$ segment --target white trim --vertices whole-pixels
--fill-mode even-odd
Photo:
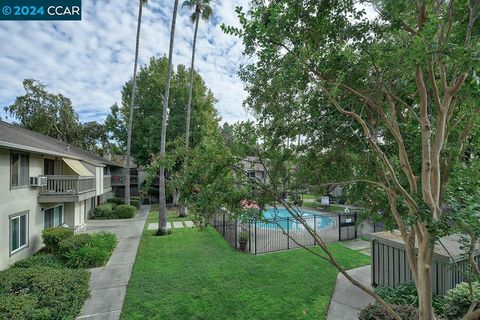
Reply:
[[[10,256],[14,255],[15,254],[20,251],[21,251],[29,246],[29,211],[24,211],[19,213],[13,214],[9,216],[9,248]],[[19,243],[20,245],[21,232],[20,225],[21,227],[20,221],[21,217],[22,217],[25,216],[26,225],[25,236],[25,244],[19,247],[14,250],[12,250],[12,221],[16,219],[19,219]]]

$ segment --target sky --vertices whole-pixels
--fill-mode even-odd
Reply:
[[[121,88],[132,76],[133,70],[138,1],[124,0],[82,0],[82,21],[0,21],[0,43],[2,48],[0,55],[0,115],[4,120],[6,116],[3,107],[13,103],[16,97],[24,94],[22,83],[23,79],[30,78],[38,80],[47,85],[47,91],[54,93],[61,93],[71,99],[81,121],[97,121],[102,122],[109,113],[111,105],[121,101]],[[201,20],[197,43],[196,68],[218,100],[216,107],[223,121],[231,123],[247,119],[248,115],[242,104],[247,95],[237,74],[240,65],[248,62],[242,56],[243,47],[240,39],[223,33],[220,27],[222,23],[234,26],[239,25],[235,12],[235,6],[248,7],[248,0],[222,0],[220,4],[213,4],[214,17],[208,23]],[[150,57],[168,55],[170,28],[174,1],[150,0],[144,9],[139,58],[140,64],[146,64]],[[181,0],[177,20],[173,61],[174,65],[181,64],[190,66],[193,27],[188,19],[190,12],[185,8],[181,8]]]

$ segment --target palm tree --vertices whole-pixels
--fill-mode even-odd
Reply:
[[[160,156],[161,160],[165,159],[166,132],[167,126],[168,104],[170,87],[172,68],[172,64],[175,29],[178,6],[179,0],[175,0],[174,4],[170,38],[169,52],[166,85],[165,94],[163,98],[163,105],[162,126],[161,133]],[[165,184],[165,165],[162,161],[159,172],[159,221],[157,235],[167,235],[168,233],[166,222],[166,215],[167,211],[166,207]]]
[[[140,32],[141,28],[143,7],[149,0],[139,0],[139,7],[137,27],[136,40],[135,56],[134,69],[132,83],[132,89],[130,105],[129,114],[128,126],[127,143],[127,148],[126,163],[128,170],[125,181],[125,204],[130,205],[130,178],[131,156],[131,141],[132,135],[133,113],[136,93],[137,85],[136,81],[137,75],[138,60],[139,50]]]
[[[187,108],[186,129],[185,142],[185,146],[187,153],[189,148],[190,128],[191,109],[193,88],[194,74],[194,65],[196,48],[196,44],[199,22],[201,17],[205,22],[209,20],[213,13],[213,11],[210,5],[211,0],[187,0],[183,2],[182,7],[186,7],[190,10],[194,10],[190,17],[191,22],[195,24],[194,31],[192,50],[191,64],[190,71],[190,77],[189,92]],[[180,216],[183,217],[187,216],[187,209],[185,203],[182,204],[180,211]],[[187,157],[185,160],[185,167],[186,165]]]

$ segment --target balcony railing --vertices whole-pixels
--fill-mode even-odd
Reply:
[[[125,175],[112,175],[111,178],[111,185],[114,186],[121,186],[125,185],[126,177]],[[138,176],[136,175],[131,175],[130,178],[130,184],[138,184]]]
[[[111,187],[111,183],[112,177],[109,175],[104,175],[103,178],[103,187],[106,188]]]
[[[42,196],[54,195],[58,196],[67,195],[78,195],[89,192],[95,191],[95,177],[74,176],[70,176],[49,175],[47,178],[47,185],[40,188],[39,195]]]

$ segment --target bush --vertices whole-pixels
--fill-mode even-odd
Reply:
[[[0,273],[0,319],[74,319],[80,311],[84,302],[89,297],[89,289],[88,284],[90,273],[84,270],[58,269],[47,267],[38,267],[34,268],[11,268]]]
[[[135,206],[131,205],[120,205],[116,207],[115,212],[116,217],[122,219],[126,219],[134,217],[137,210],[137,209]]]
[[[43,267],[64,268],[65,267],[57,255],[49,254],[38,253],[34,255],[16,262],[11,268],[24,268],[39,267]]]
[[[56,252],[58,249],[58,244],[63,240],[72,237],[74,233],[73,229],[61,227],[57,227],[53,228],[49,228],[42,231],[42,236],[44,245],[47,252]]]
[[[131,199],[130,204],[131,205],[135,207],[137,209],[141,208],[140,207],[140,200]]]
[[[418,306],[418,296],[416,288],[412,282],[400,284],[395,287],[379,287],[375,289],[379,296],[386,302],[390,304],[403,305],[411,305]]]
[[[65,240],[60,243],[59,251],[66,266],[74,268],[90,268],[102,266],[107,262],[117,242],[115,234],[104,232],[92,234],[80,234]]]
[[[370,304],[362,310],[359,315],[359,320],[395,320],[381,305],[377,304]],[[392,307],[397,314],[404,320],[411,320],[418,319],[418,311],[416,307],[412,306],[392,305]]]
[[[100,248],[100,249],[109,252],[108,257],[114,249],[118,241],[116,235],[112,233],[106,232],[100,232],[92,234],[91,239],[92,246]]]
[[[115,218],[115,212],[116,204],[112,203],[105,203],[101,205],[100,205],[95,208],[91,210],[91,218],[94,219],[110,219]]]
[[[112,203],[116,205],[123,205],[124,203],[124,199],[122,198],[116,197],[112,197],[114,198],[107,199],[107,203]]]
[[[400,284],[395,287],[379,287],[375,289],[379,296],[387,302],[387,303],[397,305],[413,306],[418,307],[418,294],[415,285],[411,282]],[[433,307],[436,313],[441,314],[443,309],[443,297],[437,296],[433,296]]]
[[[444,301],[443,316],[448,319],[459,319],[463,317],[467,312],[471,304],[472,300],[470,295],[469,286],[467,283],[460,283],[454,288],[449,290],[445,296]],[[480,302],[480,283],[475,282],[472,283],[473,293],[476,300]]]

